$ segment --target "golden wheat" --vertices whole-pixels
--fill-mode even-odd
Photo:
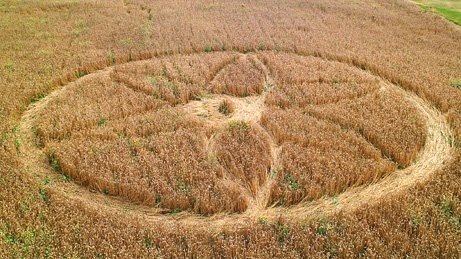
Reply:
[[[0,185],[0,257],[79,257],[264,258],[399,257],[460,258],[461,181],[459,149],[454,149],[452,161],[426,181],[362,207],[297,223],[290,222],[288,212],[275,221],[263,218],[239,220],[216,231],[207,220],[202,227],[185,224],[170,214],[171,223],[157,222],[126,208],[110,209],[71,197],[70,184],[57,177],[55,173],[41,174],[41,164],[28,167],[24,150],[29,139],[20,137],[21,118],[31,101],[40,105],[44,96],[65,85],[68,94],[49,97],[43,113],[36,114],[34,131],[40,139],[37,147],[54,153],[65,171],[72,172],[75,181],[88,181],[115,194],[121,190],[130,198],[146,202],[150,193],[131,186],[116,184],[111,180],[110,165],[126,168],[138,180],[148,171],[133,163],[131,150],[147,157],[144,147],[150,144],[162,147],[163,157],[171,162],[166,150],[175,149],[182,166],[192,166],[217,177],[186,177],[188,181],[212,182],[227,175],[219,164],[212,166],[204,147],[217,129],[204,127],[172,107],[199,98],[219,71],[239,59],[240,55],[220,51],[249,52],[267,50],[276,51],[256,54],[278,83],[265,96],[268,111],[262,115],[264,127],[280,141],[285,169],[276,172],[275,202],[287,195],[294,201],[308,196],[307,191],[298,197],[290,187],[286,168],[298,173],[302,167],[315,165],[304,153],[331,167],[336,155],[327,151],[320,153],[301,144],[310,138],[326,140],[318,148],[333,147],[351,157],[351,161],[333,173],[343,182],[334,183],[333,178],[307,182],[300,186],[329,186],[321,192],[335,193],[359,182],[358,174],[348,171],[350,166],[364,167],[367,159],[359,154],[366,153],[377,174],[386,174],[387,163],[378,150],[402,166],[410,165],[425,144],[425,125],[414,109],[399,96],[377,92],[380,86],[368,73],[373,74],[416,94],[446,114],[457,138],[446,139],[456,146],[460,139],[461,91],[449,84],[461,77],[461,35],[458,28],[432,13],[419,8],[408,1],[291,1],[151,1],[141,0],[119,1],[0,1]],[[189,196],[181,195],[171,180],[165,190],[166,206],[211,214],[220,211],[243,212],[249,204],[238,185],[219,185],[205,194],[224,192],[220,198],[212,197],[198,207],[189,203],[193,196],[205,195],[201,183]],[[190,62],[194,53],[205,56],[198,61],[217,59],[201,70],[196,66],[181,75],[191,75],[193,81],[176,75],[171,60]],[[132,64],[116,67],[113,73],[97,78],[89,76],[79,79],[74,86],[67,84],[106,67],[136,60],[153,65],[145,70]],[[236,95],[243,89],[251,89],[256,97],[260,91],[259,69],[255,70],[256,88],[237,78],[231,94]],[[294,129],[293,125],[307,125],[313,132]],[[95,143],[107,153],[91,153]],[[338,136],[323,136],[319,127]],[[364,173],[365,184],[373,178],[373,174]],[[177,85],[176,95],[169,86],[170,81]],[[169,182],[168,174],[154,176]],[[319,56],[323,61],[299,56]],[[324,66],[329,73],[318,76]],[[315,171],[328,174],[323,167]],[[367,70],[362,77],[356,71]],[[171,141],[171,146],[157,141]],[[78,171],[76,165],[89,170]],[[200,161],[208,161],[203,168]],[[333,64],[325,60],[341,62]]]

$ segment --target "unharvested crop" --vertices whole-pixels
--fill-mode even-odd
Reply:
[[[381,151],[369,143],[360,135],[352,131],[343,129],[339,126],[329,123],[294,110],[286,110],[274,109],[266,112],[263,116],[263,124],[274,137],[281,146],[281,168],[277,173],[278,182],[271,191],[271,201],[283,204],[293,204],[305,199],[312,199],[319,198],[325,194],[332,195],[344,191],[347,187],[369,183],[377,180],[385,174],[393,171],[396,167],[391,162],[383,159]]]
[[[224,93],[242,97],[261,93],[265,85],[265,71],[260,61],[253,56],[246,55],[241,57],[235,62],[228,65],[221,70],[216,76],[210,87],[211,92],[219,94]]]
[[[383,154],[403,167],[410,165],[416,158],[420,149],[424,146],[426,138],[425,125],[420,116],[415,109],[405,101],[405,97],[396,93],[384,91],[379,91],[364,97],[354,100],[345,100],[332,104],[316,107],[307,107],[305,112],[334,122],[344,127],[354,129],[374,145],[382,150]]]
[[[74,0],[0,1],[0,158],[0,258],[66,257],[103,258],[119,257],[226,258],[320,258],[390,257],[460,258],[461,183],[460,179],[461,95],[457,82],[461,75],[461,34],[459,28],[433,13],[404,0],[220,1]],[[218,108],[227,99],[235,106],[227,115]]]
[[[218,107],[218,111],[223,114],[227,116],[228,115],[232,113],[233,113],[235,108],[233,102],[227,99],[224,99],[219,105]]]
[[[253,194],[256,194],[260,186],[266,182],[268,174],[271,168],[271,157],[270,146],[268,138],[257,126],[247,124],[249,123],[238,121],[233,121],[228,125],[227,129],[218,135],[215,142],[216,150],[216,156],[218,160],[230,175],[235,178]]]

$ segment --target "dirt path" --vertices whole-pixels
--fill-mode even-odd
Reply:
[[[342,211],[351,211],[366,204],[370,204],[377,201],[382,197],[404,191],[417,183],[426,181],[437,171],[443,168],[451,159],[454,150],[449,143],[448,138],[452,137],[451,130],[444,116],[429,103],[416,95],[390,83],[386,83],[383,90],[401,94],[421,113],[425,120],[428,133],[426,143],[417,160],[409,167],[392,173],[370,185],[350,188],[338,196],[322,198],[311,202],[304,202],[287,208],[277,207],[266,208],[270,192],[274,179],[269,175],[267,180],[256,196],[252,198],[248,211],[240,214],[233,214],[219,213],[209,217],[205,217],[185,212],[173,216],[163,215],[159,213],[164,209],[133,204],[117,197],[110,197],[103,194],[89,192],[86,188],[74,183],[68,183],[61,180],[59,175],[51,171],[45,155],[34,143],[34,135],[32,129],[35,115],[48,104],[49,100],[61,94],[65,94],[66,88],[73,83],[54,92],[42,100],[32,105],[22,118],[19,132],[23,145],[21,149],[21,156],[25,171],[36,177],[41,182],[44,176],[50,177],[54,181],[48,186],[58,193],[62,194],[61,198],[77,201],[99,210],[103,209],[111,212],[139,218],[147,223],[158,224],[190,224],[205,229],[218,231],[225,226],[245,225],[244,222],[257,220],[262,217],[269,221],[274,221],[281,216],[290,221],[297,222],[305,219]],[[258,125],[261,114],[265,108],[264,101],[265,92],[259,96],[241,98],[219,95],[207,100],[189,102],[184,108],[199,117],[208,114],[207,121],[214,123],[226,123],[230,120],[238,119],[253,122]],[[237,106],[236,112],[231,116],[227,116],[217,113],[217,106],[223,98],[230,98]],[[279,168],[278,160],[280,149],[271,139],[271,149],[273,160],[273,168]],[[99,76],[104,73],[109,73],[114,68],[108,68],[86,76]],[[266,81],[273,85],[268,76]],[[210,141],[212,147],[212,137]]]

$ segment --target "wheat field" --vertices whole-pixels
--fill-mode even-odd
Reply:
[[[2,0],[0,4],[0,210],[0,258],[390,258],[459,258],[461,253],[461,31],[458,26],[408,0],[254,1],[47,0]]]

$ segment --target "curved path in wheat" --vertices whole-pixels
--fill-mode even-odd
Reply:
[[[443,114],[429,103],[412,92],[407,91],[381,78],[386,84],[378,91],[387,91],[391,93],[399,93],[420,112],[425,121],[427,128],[427,138],[424,146],[417,159],[411,166],[388,175],[369,185],[352,187],[335,197],[326,197],[313,201],[305,201],[291,207],[266,207],[270,190],[273,180],[270,176],[268,180],[256,196],[252,197],[249,207],[245,212],[238,214],[220,213],[207,217],[185,212],[174,215],[162,215],[162,209],[133,204],[117,197],[112,197],[98,193],[93,193],[75,183],[58,181],[52,183],[52,190],[58,194],[58,198],[71,199],[98,210],[103,210],[139,218],[149,224],[190,224],[204,229],[219,230],[227,226],[245,225],[247,221],[255,221],[259,218],[264,218],[268,221],[275,221],[281,216],[286,220],[296,222],[312,218],[327,216],[340,211],[350,211],[367,204],[371,204],[383,197],[403,191],[416,184],[427,180],[436,172],[440,170],[450,162],[454,151],[450,144],[449,139],[453,137],[451,130]],[[34,143],[34,137],[32,127],[35,116],[39,110],[44,108],[51,99],[58,95],[65,94],[66,86],[53,92],[41,101],[33,104],[23,115],[20,126],[20,136],[22,140],[21,157],[24,164],[24,170],[40,180],[44,176],[57,175],[51,171],[45,155]],[[233,100],[242,112],[234,114],[234,118],[254,121],[258,121],[261,113],[264,108],[264,93],[260,96],[246,99],[237,98]],[[203,109],[207,109],[207,105],[217,105],[219,97],[213,103],[205,105],[197,102],[189,102],[185,108],[198,113]],[[277,158],[280,151],[276,144],[271,142],[273,161],[274,165],[278,163]],[[85,76],[87,77],[98,76],[104,73],[110,73],[114,68],[110,67]]]

